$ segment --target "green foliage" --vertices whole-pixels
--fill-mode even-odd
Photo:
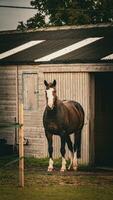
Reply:
[[[31,29],[43,27],[45,26],[45,19],[44,15],[42,15],[39,13],[36,14],[36,15],[28,20],[27,21],[27,25],[26,23],[27,28],[33,28]]]
[[[113,20],[113,0],[32,0],[31,3],[32,6],[37,9],[37,14],[33,17],[29,19],[28,19],[26,24],[20,23],[22,24],[18,25],[18,30],[20,30],[25,31],[23,30],[28,29],[33,28],[31,29],[38,28],[48,26],[53,26],[72,25],[92,24],[101,23],[105,23],[112,22]],[[49,19],[47,20],[44,19]]]

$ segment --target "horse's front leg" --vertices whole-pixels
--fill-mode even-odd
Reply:
[[[64,172],[66,169],[66,164],[65,153],[66,153],[65,149],[66,139],[64,134],[62,135],[61,136],[61,147],[60,151],[62,156],[62,163],[61,170],[60,171]]]
[[[48,171],[53,171],[53,164],[54,164],[52,156],[53,152],[53,145],[52,134],[51,134],[47,132],[46,131],[46,136],[48,143],[48,148],[49,156],[49,160]]]

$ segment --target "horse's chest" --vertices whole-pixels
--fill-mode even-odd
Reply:
[[[53,129],[58,129],[58,125],[54,122],[49,122],[48,124],[48,128]]]
[[[56,133],[57,134],[59,130],[59,127],[57,122],[53,120],[54,121],[48,121],[48,123],[46,125],[46,129],[52,133],[55,134]]]
[[[53,113],[45,113],[44,118],[44,128],[48,131],[53,134],[60,134],[58,133],[62,131],[62,121],[59,115],[57,114],[59,113],[55,113],[51,112]]]
[[[58,124],[54,121],[49,121],[48,124],[48,128],[51,130],[57,130],[58,128]]]

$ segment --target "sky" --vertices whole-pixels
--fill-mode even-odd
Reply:
[[[15,30],[17,27],[19,21],[27,22],[26,21],[26,20],[35,15],[36,11],[37,10],[29,9],[22,9],[10,8],[6,8],[0,7],[0,31],[11,30]],[[18,6],[31,7],[30,2],[32,0],[0,0],[0,5]]]

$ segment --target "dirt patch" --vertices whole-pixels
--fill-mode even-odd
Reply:
[[[30,158],[25,160],[25,184],[28,186],[36,185],[37,186],[42,185],[40,186],[59,185],[67,185],[80,186],[91,185],[101,186],[108,185],[113,186],[113,171],[107,171],[102,169],[98,169],[90,167],[91,168],[84,166],[79,167],[78,171],[70,171],[60,172],[61,162],[58,160],[55,161],[55,170],[51,172],[47,172],[48,160],[49,159],[38,159]],[[13,159],[7,158],[1,160],[0,177],[0,185],[7,185],[5,184],[14,185],[18,185],[18,159],[14,157]]]
[[[73,171],[69,171],[61,172],[57,169],[51,172],[47,172],[47,168],[33,168],[31,169],[26,169],[25,174],[25,178],[28,185],[31,185],[36,183],[40,185],[77,185],[75,186],[84,185],[96,185],[103,186],[107,184],[108,185],[113,185],[113,172],[108,172],[102,171],[94,172],[76,171],[78,172]]]

